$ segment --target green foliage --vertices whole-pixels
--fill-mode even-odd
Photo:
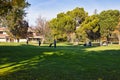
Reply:
[[[83,36],[84,37],[85,36],[91,40],[95,40],[99,38],[100,38],[100,27],[98,23],[99,22],[99,18],[95,15],[87,17],[83,23],[81,25],[77,31],[77,34]]]
[[[75,8],[74,10],[66,12],[67,13],[59,13],[56,18],[52,19],[50,22],[50,26],[53,31],[52,30],[53,34],[54,35],[58,38],[65,38],[69,36],[70,34],[75,32],[77,26],[78,26],[84,21],[86,16],[87,16],[87,14],[84,10],[83,8],[77,8],[79,7]]]
[[[12,8],[11,1],[9,0],[0,0],[0,16],[4,16],[7,15],[8,11],[10,11]]]
[[[1,9],[0,13],[1,15],[0,15],[2,23],[2,24],[6,24],[6,25],[8,28],[10,32],[14,38],[21,38],[26,37],[27,33],[28,23],[27,22],[23,20],[26,14],[25,12],[25,8],[29,6],[30,5],[27,1],[26,3],[26,0],[7,0],[3,1],[1,0],[0,3],[1,1],[1,5],[0,9]],[[3,13],[5,15],[2,15]],[[3,23],[4,22],[6,23]]]
[[[118,20],[120,15],[120,12],[117,10],[109,10],[105,11],[102,11],[99,15],[99,17],[100,21],[99,21],[101,32],[100,30],[102,37],[106,37],[108,39],[111,35],[113,31],[114,31],[117,24],[118,24]]]
[[[87,12],[84,11],[84,8],[77,8],[79,7],[76,8],[71,11],[69,11],[65,13],[60,13],[56,16],[58,17],[53,19],[50,21],[50,28],[52,29],[53,33],[53,35],[58,37],[59,38],[64,38],[68,37],[71,33],[76,33],[76,37],[80,39],[80,38],[83,39],[87,38],[91,40],[95,40],[100,38],[102,37],[106,37],[108,39],[111,35],[115,29],[115,28],[118,23],[119,16],[120,14],[118,10],[111,10],[103,11],[99,14],[90,16],[88,16]],[[65,35],[67,36],[62,36]]]
[[[20,38],[26,38],[27,36],[28,26],[29,28],[28,22],[19,20],[15,26],[13,27],[15,28],[11,27],[7,28],[11,31],[9,32],[13,34],[12,35],[11,37],[19,39]]]
[[[15,8],[19,8],[23,9],[29,6],[30,5],[27,1],[26,3],[26,0],[0,0],[0,16],[5,16],[9,14],[9,11],[10,13],[12,9]]]
[[[79,20],[81,21],[79,22],[83,22],[88,15],[88,13],[83,9],[85,8],[81,8],[77,7],[71,11],[68,11],[67,14],[71,16],[72,16],[72,18]]]
[[[66,15],[62,13],[62,14],[58,14],[57,18],[54,19],[52,21],[50,21],[50,26],[52,28],[53,31],[52,32],[53,32],[53,35],[55,35],[56,37],[62,38],[62,36],[63,36],[63,38],[66,36],[63,36],[63,35],[66,35],[69,34],[69,33],[74,32],[75,24],[74,20],[69,15]],[[60,37],[61,36],[61,37]]]

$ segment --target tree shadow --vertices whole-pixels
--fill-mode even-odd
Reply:
[[[29,45],[22,45],[20,46],[5,46],[4,48],[0,49],[0,79],[3,80],[46,80],[120,80],[120,76],[119,78],[120,72],[120,63],[119,65],[120,57],[120,50],[114,50],[94,51],[87,51],[86,49],[90,48],[94,48],[95,47],[68,46],[59,46],[56,48],[51,48],[44,46],[41,47]]]

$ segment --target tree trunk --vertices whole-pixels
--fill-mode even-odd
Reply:
[[[17,38],[17,43],[19,43],[19,38]]]
[[[109,41],[109,37],[107,35],[106,40],[106,45],[108,45]]]
[[[67,34],[67,41],[70,42],[71,41],[70,34]]]
[[[70,35],[71,39],[71,43],[75,43],[76,36],[75,33],[71,33],[71,37]]]

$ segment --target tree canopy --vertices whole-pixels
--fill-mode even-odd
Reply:
[[[1,5],[0,6],[0,12],[1,16],[0,14],[1,19],[2,20],[0,20],[3,25],[5,21],[5,26],[7,26],[10,32],[13,36],[14,38],[18,38],[27,37],[25,35],[27,35],[26,31],[27,33],[28,23],[28,22],[24,20],[25,14],[26,16],[25,8],[27,8],[30,4],[25,0],[0,0]],[[20,35],[23,34],[24,34],[24,35]]]
[[[108,40],[112,33],[115,29],[116,25],[117,27],[119,16],[120,16],[120,12],[117,10],[106,10],[108,11],[102,11],[99,15],[100,22],[99,20],[100,28],[101,29],[100,32],[102,36],[102,37],[106,37],[107,39]]]
[[[85,19],[85,20],[81,25],[77,31],[77,33],[81,35],[81,36],[85,36],[85,34],[87,38],[91,40],[95,40],[100,38],[100,27],[98,23],[99,22],[99,18],[95,15],[91,16],[90,16]]]
[[[88,15],[87,12],[85,12],[84,8],[77,8],[79,7],[76,8],[71,11],[65,12],[67,13],[59,13],[56,18],[52,19],[50,22],[50,27],[51,27],[53,31],[53,35],[57,36],[59,38],[67,38],[70,34],[75,32],[77,26],[78,26],[84,21],[86,16]]]

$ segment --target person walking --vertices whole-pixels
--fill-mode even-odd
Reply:
[[[56,40],[54,38],[54,48],[56,48]]]
[[[26,44],[28,45],[28,43],[29,39],[27,38]]]
[[[39,39],[38,44],[39,42],[39,47],[41,45],[41,41]]]

